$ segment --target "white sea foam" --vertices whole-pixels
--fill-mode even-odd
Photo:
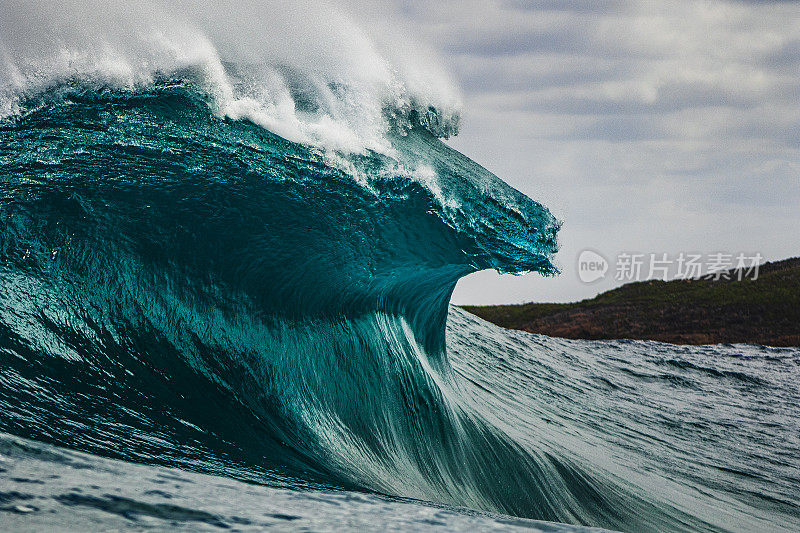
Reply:
[[[144,0],[132,2],[85,0],[66,2],[35,0],[4,0],[0,6],[0,117],[18,113],[25,98],[65,82],[76,81],[127,90],[145,88],[158,78],[190,73],[210,96],[217,113],[236,119],[248,119],[290,140],[344,153],[392,152],[385,133],[392,127],[418,116],[417,121],[441,136],[457,132],[460,104],[459,94],[430,53],[421,53],[421,45],[375,38],[377,21],[356,24],[341,5],[325,2]]]

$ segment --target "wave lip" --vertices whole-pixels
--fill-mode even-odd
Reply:
[[[414,61],[396,55],[410,44],[382,46],[334,5],[296,5],[287,2],[217,3],[213,13],[192,3],[169,4],[153,0],[126,4],[86,0],[67,6],[36,1],[3,3],[0,16],[0,118],[24,113],[26,100],[69,82],[98,89],[127,90],[151,90],[159,80],[191,76],[213,102],[215,111],[222,116],[253,121],[288,140],[344,153],[391,152],[392,148],[385,135],[391,130],[421,127],[442,138],[457,133],[460,116],[460,97],[446,75],[434,66],[435,60],[419,57]]]

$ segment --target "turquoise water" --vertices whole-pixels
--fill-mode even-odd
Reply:
[[[290,527],[333,528],[347,515],[351,528],[379,523],[398,528],[528,527],[561,531],[559,523],[633,531],[797,530],[800,526],[799,350],[737,345],[686,347],[639,341],[570,341],[502,330],[448,305],[458,279],[481,269],[552,274],[559,222],[547,211],[435,137],[447,132],[435,107],[389,111],[388,149],[344,153],[290,141],[249,120],[218,113],[204,92],[187,79],[165,77],[144,88],[125,90],[72,80],[25,96],[0,125],[0,419],[4,462],[0,522],[33,529],[49,523],[72,527]],[[160,475],[181,478],[158,489]]]

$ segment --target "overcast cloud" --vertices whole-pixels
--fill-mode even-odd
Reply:
[[[595,248],[612,261],[621,252],[759,252],[771,260],[800,255],[800,4],[793,2],[619,2],[495,1],[448,0],[435,2],[394,2],[394,16],[439,52],[465,93],[463,132],[450,143],[520,190],[548,206],[564,223],[558,260],[564,274],[553,280],[530,275],[518,278],[482,272],[459,283],[455,303],[480,303],[577,300],[619,284],[611,279],[592,285],[581,284],[576,275],[576,257],[583,248]]]

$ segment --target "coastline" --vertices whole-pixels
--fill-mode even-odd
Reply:
[[[499,326],[563,338],[597,340],[624,339],[648,340],[690,345],[729,343],[742,343],[775,346],[800,346],[800,257],[762,264],[758,278],[737,280],[734,270],[729,272],[731,280],[695,279],[630,283],[588,299],[573,303],[530,303],[514,305],[460,306],[465,310]]]

